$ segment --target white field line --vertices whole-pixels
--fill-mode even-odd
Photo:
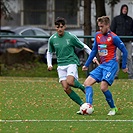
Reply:
[[[3,123],[9,122],[8,123],[12,122],[10,123],[19,122],[133,122],[133,120],[0,120],[0,123],[4,122]]]

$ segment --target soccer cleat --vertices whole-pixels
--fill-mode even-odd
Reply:
[[[107,115],[112,116],[116,114],[117,111],[118,113],[118,108],[116,107],[114,108],[112,108]]]
[[[81,110],[77,111],[77,114],[82,115],[80,111]]]

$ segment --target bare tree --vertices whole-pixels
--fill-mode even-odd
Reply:
[[[98,1],[100,0],[95,0],[96,10],[96,21],[97,19],[97,18],[101,16],[105,16],[106,15],[105,6],[105,0],[102,0]],[[98,26],[96,26],[96,31],[98,28]]]
[[[118,3],[119,2],[121,1],[119,0],[102,0],[98,1],[100,0],[95,0],[96,10],[96,21],[98,17],[106,15],[105,7],[105,3],[106,1],[108,5],[109,4],[111,8],[111,14],[112,12],[111,17],[112,18],[113,17],[114,9],[114,5]],[[96,29],[98,29],[98,26],[96,26]]]
[[[90,35],[91,33],[91,0],[84,0],[84,31],[85,35]]]
[[[91,35],[91,0],[84,0],[84,35]],[[85,39],[85,43],[91,48],[92,48],[92,45],[91,38],[87,39]],[[92,70],[93,69],[93,65],[92,63],[89,67],[89,71],[88,69],[87,74],[88,76],[88,72]],[[87,56],[86,53],[85,55]]]
[[[84,35],[91,35],[91,0],[84,0]],[[85,41],[87,44],[86,40],[85,38]]]
[[[114,9],[115,3],[116,5],[119,1],[120,3],[120,0],[107,0],[108,5],[110,5],[111,9],[111,20],[113,18],[114,14]]]

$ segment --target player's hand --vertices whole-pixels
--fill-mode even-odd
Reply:
[[[82,67],[82,71],[87,71],[88,69],[88,67],[84,66]]]
[[[128,68],[124,68],[126,69],[122,69],[124,73],[128,72]]]
[[[50,71],[53,69],[53,66],[48,66],[47,70]]]
[[[97,59],[93,59],[93,62],[97,64],[97,65],[101,65],[100,64]]]

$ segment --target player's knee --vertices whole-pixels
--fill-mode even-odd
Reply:
[[[85,88],[87,86],[90,86],[89,82],[85,81],[84,84]]]
[[[67,84],[68,82],[69,86],[73,86],[74,84],[73,80],[69,79],[67,79]]]
[[[108,87],[102,86],[100,88],[102,92],[104,92],[108,90]]]
[[[108,83],[106,81],[102,81],[100,87],[102,92],[103,91],[104,92],[108,90]]]
[[[71,89],[70,87],[66,87],[68,88],[64,88],[64,91],[68,94],[70,94],[72,90]]]

